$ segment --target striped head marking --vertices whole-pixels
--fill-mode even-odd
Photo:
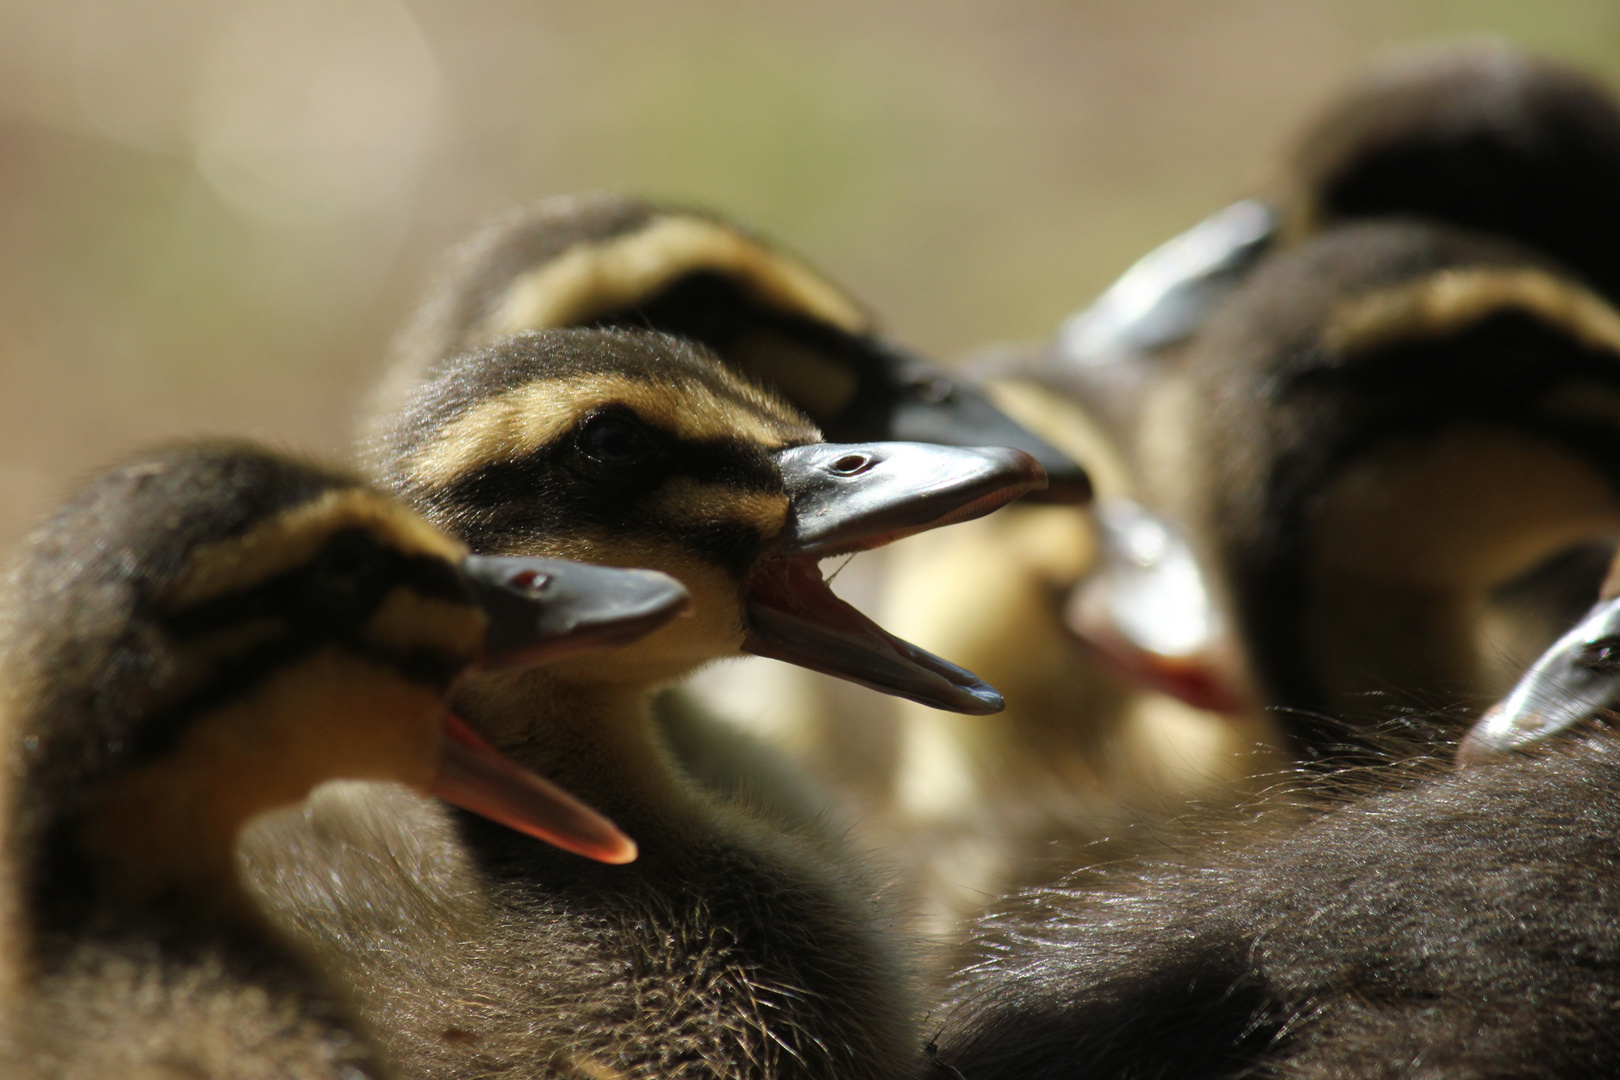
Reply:
[[[376,456],[391,463],[393,485],[437,522],[478,550],[560,555],[619,565],[662,565],[644,560],[658,548],[683,561],[696,560],[740,579],[786,522],[790,505],[773,453],[782,448],[821,440],[814,427],[778,400],[738,378],[691,345],[666,335],[636,331],[564,330],[519,335],[440,367],[418,392]]]
[[[210,896],[234,893],[230,857],[238,827],[257,813],[299,799],[314,784],[333,777],[396,779],[426,787],[440,766],[440,718],[449,684],[484,649],[487,621],[456,565],[465,549],[359,479],[242,443],[216,442],[167,447],[95,478],[35,535],[13,580],[9,609],[23,622],[7,655],[7,738],[17,781],[9,793],[13,852],[24,852],[41,910],[72,920],[97,896],[138,904],[187,881]]]

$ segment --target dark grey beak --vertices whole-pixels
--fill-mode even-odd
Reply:
[[[925,443],[882,442],[855,444],[822,443],[788,448],[776,453],[793,512],[787,531],[779,538],[778,557],[827,556],[877,547],[908,535],[984,515],[1022,494],[1044,488],[1047,480],[1039,463],[1023,451],[1002,447],[959,447]]]
[[[1551,646],[1535,663],[1505,699],[1487,711],[1459,744],[1457,762],[1464,765],[1499,759],[1514,752],[1530,750],[1595,718],[1600,712],[1620,706],[1620,601],[1610,600],[1596,605],[1581,623]]]
[[[1021,451],[997,447],[968,448],[916,443],[813,444],[779,451],[777,457],[791,501],[791,517],[774,557],[766,559],[747,584],[749,632],[745,650],[802,666],[941,709],[972,714],[994,713],[1003,707],[1001,696],[971,673],[891,635],[830,592],[817,565],[822,557],[874,547],[921,531],[980,516],[1045,483],[1039,463]]]
[[[896,440],[964,447],[1008,447],[1029,455],[1046,473],[1049,483],[1043,488],[1033,490],[1028,501],[1079,504],[1091,501],[1093,485],[1083,467],[1062,451],[1004,414],[978,389],[929,365],[915,369],[901,383],[885,425],[885,437]]]
[[[522,667],[585,651],[628,644],[652,632],[689,608],[690,599],[681,583],[658,571],[622,569],[555,559],[514,556],[468,555],[460,567],[476,599],[489,617],[486,650],[479,667],[486,671]]]

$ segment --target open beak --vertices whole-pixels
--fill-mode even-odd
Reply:
[[[1065,623],[1077,637],[1093,647],[1127,680],[1167,694],[1200,709],[1231,713],[1250,707],[1250,699],[1219,658],[1226,629],[1190,545],[1172,525],[1125,498],[1101,499],[1094,510],[1102,549],[1098,567],[1074,588],[1064,609]]]
[[[814,444],[784,449],[776,454],[791,502],[792,517],[772,557],[765,559],[748,583],[747,604],[749,631],[744,650],[822,672],[936,708],[971,714],[995,713],[1003,707],[1001,696],[971,673],[887,633],[832,593],[820,575],[820,559],[871,548],[929,529],[981,516],[1046,483],[1043,471],[1033,457],[1021,451],[999,447],[968,448],[916,443],[868,443],[864,444]]]
[[[468,555],[460,568],[489,620],[485,651],[477,667],[485,672],[526,667],[582,652],[628,644],[641,638],[690,608],[690,598],[681,584],[672,577],[653,570],[629,570],[556,559],[516,556]]]
[[[475,667],[484,672],[521,668],[591,650],[627,644],[645,636],[690,607],[690,598],[678,581],[657,571],[620,569],[545,558],[469,555],[459,565],[464,578],[488,619],[485,650]],[[446,709],[441,716],[441,766],[429,790],[439,798],[573,853],[616,865],[636,859],[637,847],[612,822],[554,784],[509,761]]]
[[[470,729],[461,719],[447,710],[441,716],[442,745],[440,769],[430,789],[434,796],[562,849],[606,864],[625,864],[638,856],[635,842],[617,828],[613,822],[551,782],[511,762]]]
[[[1607,600],[1595,607],[1580,624],[1548,648],[1505,698],[1486,712],[1462,740],[1455,755],[1459,766],[1500,759],[1515,752],[1531,750],[1620,705],[1620,601]]]
[[[1048,484],[1031,492],[1029,502],[1084,504],[1092,499],[1091,481],[1084,468],[1070,456],[1004,414],[979,389],[928,364],[926,373],[917,373],[905,379],[898,390],[885,425],[885,436],[891,439],[971,448],[997,446],[1019,450],[1033,458],[1047,474]]]

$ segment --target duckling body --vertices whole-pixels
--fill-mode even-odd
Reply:
[[[1602,721],[1620,697],[1612,656],[1616,603],[1611,596],[1541,658],[1517,687],[1471,734],[1456,773],[1428,766],[1362,774],[1358,785],[1375,791],[1350,800],[1340,791],[1306,816],[1264,819],[1248,837],[1221,836],[1188,863],[1028,893],[977,928],[975,963],[961,972],[937,1056],[941,1074],[966,1077],[1280,1076],[1294,1078],[1427,1075],[1569,1078],[1612,1074],[1620,1065],[1620,1044],[1610,1019],[1620,987],[1620,901],[1611,872],[1620,853],[1620,737]]]
[[[659,738],[650,694],[701,663],[735,654],[744,646],[957,709],[989,710],[981,685],[958,669],[885,637],[813,580],[816,558],[965,513],[980,513],[1037,482],[1038,470],[1025,455],[919,447],[904,452],[930,460],[990,462],[990,472],[945,502],[902,520],[917,504],[901,470],[886,481],[880,460],[896,444],[820,445],[816,429],[780,403],[684,342],[662,334],[592,330],[523,334],[430,371],[374,451],[385,483],[476,548],[665,567],[684,581],[696,600],[695,618],[614,655],[613,661],[553,664],[542,673],[471,683],[456,702],[469,724],[519,762],[565,785],[594,777],[593,800],[628,829],[646,828],[633,865],[603,875],[575,859],[552,860],[430,807],[318,805],[316,817],[280,823],[303,837],[279,842],[254,868],[279,917],[338,958],[350,983],[373,989],[364,1005],[413,1076],[485,1075],[899,1077],[915,1069],[917,1048],[904,949],[866,871],[829,841],[792,833],[721,800],[685,776]],[[376,893],[422,892],[396,852],[416,849],[426,837],[457,850],[468,871],[455,885],[400,909],[427,912],[377,939],[365,898]],[[330,887],[325,874],[279,873],[271,863],[282,843],[300,843],[307,858],[377,882],[364,890]],[[946,492],[956,481],[941,472],[924,488]]]
[[[6,864],[0,978],[0,1058],[6,1076],[81,1077],[130,1076],[356,1078],[385,1072],[342,994],[261,919],[241,887],[233,865],[236,834],[254,816],[301,799],[316,782],[337,777],[396,779],[426,790],[480,792],[485,810],[533,826],[536,807],[582,809],[537,781],[512,781],[512,766],[479,766],[494,754],[442,746],[443,699],[454,676],[493,649],[495,620],[476,602],[459,544],[354,478],[242,444],[207,443],[157,450],[95,479],[34,536],[8,583],[4,612],[4,857]],[[522,626],[502,647],[528,648],[537,638]],[[577,820],[622,838],[597,816]]]
[[[978,963],[961,972],[955,1007],[938,1042],[940,1064],[965,1078],[1166,1077],[1520,1076],[1568,1078],[1612,1074],[1620,1064],[1611,1006],[1620,990],[1619,901],[1613,879],[1620,825],[1616,739],[1610,732],[1537,756],[1396,784],[1266,839],[1264,822],[1246,838],[1211,839],[1190,866],[1159,866],[1105,880],[1029,893],[976,931]]]

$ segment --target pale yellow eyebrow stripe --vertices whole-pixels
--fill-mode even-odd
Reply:
[[[197,548],[163,598],[168,605],[180,607],[237,592],[310,561],[332,535],[356,527],[373,533],[382,542],[406,554],[458,561],[466,552],[465,546],[433,527],[413,511],[375,492],[358,488],[333,489],[308,502],[293,507],[237,536]]]
[[[440,434],[411,456],[408,476],[422,491],[445,487],[459,477],[487,464],[516,461],[560,439],[580,418],[595,409],[615,403],[629,408],[641,417],[693,442],[737,437],[773,450],[805,437],[807,428],[784,417],[773,417],[698,389],[683,393],[682,388],[609,374],[538,379],[479,404],[447,425]]]
[[[517,276],[471,345],[523,331],[579,326],[640,303],[685,275],[703,271],[723,272],[768,307],[809,316],[852,334],[869,332],[872,321],[846,294],[799,262],[719,223],[688,216],[660,215],[638,231],[595,243],[577,245],[550,262]]]
[[[1470,268],[1443,271],[1406,286],[1379,291],[1343,302],[1335,309],[1324,333],[1324,343],[1332,350],[1348,353],[1376,348],[1400,340],[1442,336],[1462,329],[1498,311],[1514,307],[1564,329],[1584,345],[1620,353],[1620,314],[1602,299],[1585,288],[1535,268]]]

